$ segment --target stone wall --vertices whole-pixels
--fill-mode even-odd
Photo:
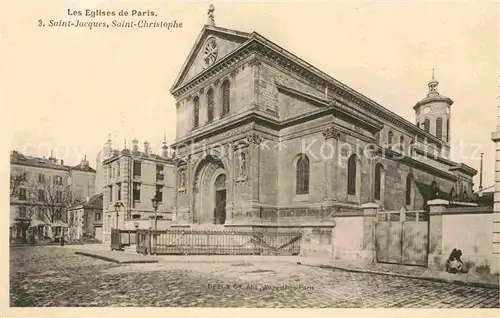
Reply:
[[[438,269],[444,269],[446,261],[454,247],[462,251],[462,260],[474,271],[479,272],[500,273],[500,256],[494,253],[492,241],[495,237],[493,220],[494,218],[493,209],[482,207],[450,207],[448,201],[442,200],[435,200],[427,202],[430,208],[430,235],[429,266]]]

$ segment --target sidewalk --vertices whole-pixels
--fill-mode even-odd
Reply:
[[[299,261],[302,265],[341,270],[352,272],[367,273],[381,275],[385,275],[421,279],[435,281],[447,282],[456,284],[499,289],[500,287],[500,276],[489,274],[479,274],[473,271],[466,274],[453,274],[424,267],[393,264],[388,264],[374,263],[366,264],[358,262],[307,257],[302,257]]]

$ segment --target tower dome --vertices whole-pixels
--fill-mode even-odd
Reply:
[[[446,142],[450,142],[450,130],[451,106],[454,101],[450,98],[440,94],[438,88],[439,83],[434,74],[434,69],[433,71],[432,78],[428,83],[428,91],[427,96],[422,99],[413,107],[416,115],[416,125],[420,128]]]

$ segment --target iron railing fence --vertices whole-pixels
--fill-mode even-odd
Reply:
[[[112,229],[111,232],[111,250],[121,250],[126,246],[130,246],[136,244],[136,230],[128,230]]]
[[[300,252],[300,242],[303,235],[299,232],[266,232],[257,230],[251,231],[213,230],[192,230],[171,229],[167,230],[137,230],[138,239],[136,247],[137,252],[145,254],[182,255],[298,255]]]

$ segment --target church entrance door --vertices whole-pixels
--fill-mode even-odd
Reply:
[[[213,224],[224,224],[226,217],[226,178],[225,174],[220,174],[215,181],[215,197],[214,220]]]

